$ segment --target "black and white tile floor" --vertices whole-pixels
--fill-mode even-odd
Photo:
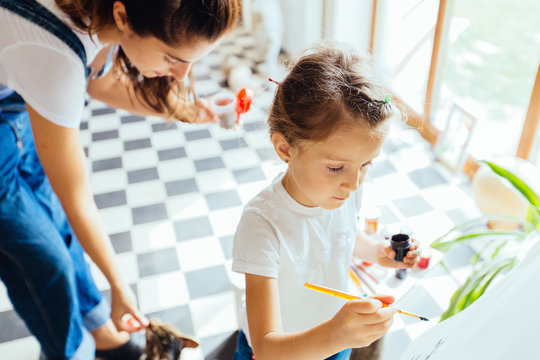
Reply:
[[[92,187],[102,220],[112,240],[123,276],[132,285],[141,311],[148,317],[156,317],[172,323],[201,341],[203,353],[208,354],[238,328],[234,288],[230,280],[232,237],[244,204],[284,168],[275,155],[269,142],[265,121],[272,94],[272,88],[255,99],[254,108],[244,116],[242,126],[234,130],[225,130],[216,125],[167,124],[156,118],[134,116],[124,111],[111,109],[99,102],[90,100],[80,128],[87,155]],[[397,128],[392,131],[380,157],[374,163],[364,190],[366,202],[381,208],[383,224],[406,224],[416,232],[418,238],[431,241],[455,225],[477,214],[468,184],[463,178],[457,178],[434,162],[430,147],[414,130]],[[450,277],[439,265],[399,301],[402,307],[436,320],[447,306],[450,296],[467,269],[474,250],[464,246],[446,255],[445,261],[453,271]],[[225,76],[219,67],[226,54],[234,54],[254,65],[260,62],[251,37],[240,31],[230,40],[225,42],[195,67],[197,93],[210,96],[226,85]],[[2,283],[0,290],[0,359],[38,359],[39,345],[13,310]],[[396,317],[395,323],[386,338],[383,359],[397,359],[410,341],[436,321],[426,323],[403,317]],[[98,285],[109,297],[107,282],[92,263],[93,272]]]

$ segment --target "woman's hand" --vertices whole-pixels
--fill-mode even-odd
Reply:
[[[141,314],[140,314],[136,308],[134,295],[128,287],[112,290],[111,294],[111,318],[114,324],[119,331],[136,332],[144,328],[148,325],[148,320]]]
[[[212,110],[209,104],[207,99],[197,99],[195,104],[199,109],[198,115],[193,122],[197,124],[208,123],[219,123],[220,119],[216,113]]]
[[[176,109],[174,113],[168,118],[182,121],[193,124],[218,123],[220,119],[211,108],[208,103],[208,100],[204,99],[197,99],[195,103],[185,104],[178,104]]]
[[[412,240],[412,244],[409,250],[403,260],[403,262],[395,261],[394,258],[396,254],[394,250],[388,244],[388,242],[378,244],[377,257],[377,263],[382,266],[392,268],[411,268],[415,266],[418,262],[420,258],[419,256],[420,252],[418,245],[415,239],[410,239]]]

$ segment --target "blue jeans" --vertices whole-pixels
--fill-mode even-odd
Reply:
[[[246,337],[243,331],[240,329],[237,339],[237,347],[234,355],[233,360],[252,360],[253,354],[252,348],[249,345]],[[326,359],[327,360],[348,360],[350,357],[352,349],[346,349]]]
[[[53,191],[37,157],[27,112],[4,110],[22,100],[14,94],[0,103],[0,278],[6,285],[10,299],[16,311],[39,342],[46,357],[50,359],[94,359],[95,344],[89,332],[104,325],[109,318],[110,308],[95,285],[81,247],[71,230],[60,202]]]

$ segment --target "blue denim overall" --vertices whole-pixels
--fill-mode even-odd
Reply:
[[[16,93],[0,85],[0,277],[7,287],[9,296],[17,312],[40,343],[43,354],[49,359],[94,359],[95,344],[89,332],[104,325],[109,318],[110,308],[95,285],[81,247],[71,229],[61,205],[53,191],[37,157],[28,115],[23,99]],[[83,61],[86,68],[86,54],[80,41],[72,31],[49,11],[33,0],[0,0],[0,5],[46,29],[68,44]]]

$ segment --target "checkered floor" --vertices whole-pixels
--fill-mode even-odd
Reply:
[[[234,287],[230,280],[232,237],[244,204],[284,168],[272,151],[265,123],[266,111],[271,101],[272,87],[255,98],[254,109],[244,116],[242,126],[234,130],[225,130],[216,125],[167,124],[156,118],[145,118],[109,108],[97,101],[89,101],[81,126],[95,200],[106,229],[111,236],[123,276],[132,286],[141,311],[149,317],[156,317],[172,323],[201,341],[203,353],[208,354],[238,328]],[[391,134],[380,157],[376,160],[365,185],[366,203],[381,208],[384,226],[406,224],[414,230],[418,239],[429,242],[456,224],[477,214],[468,183],[435,163],[429,145],[413,130],[397,126]],[[453,270],[450,276],[438,266],[400,300],[400,307],[436,320],[447,306],[450,297],[467,269],[474,250],[462,246],[446,255],[445,262]],[[226,41],[195,67],[197,93],[209,96],[227,85],[220,64],[227,54],[234,54],[254,66],[261,62],[253,38],[239,31],[232,41]],[[39,347],[11,307],[4,287],[0,284],[0,359],[38,359]],[[398,316],[385,341],[384,359],[396,359],[412,339],[437,321],[423,322]],[[97,285],[109,296],[107,282],[92,264]]]

